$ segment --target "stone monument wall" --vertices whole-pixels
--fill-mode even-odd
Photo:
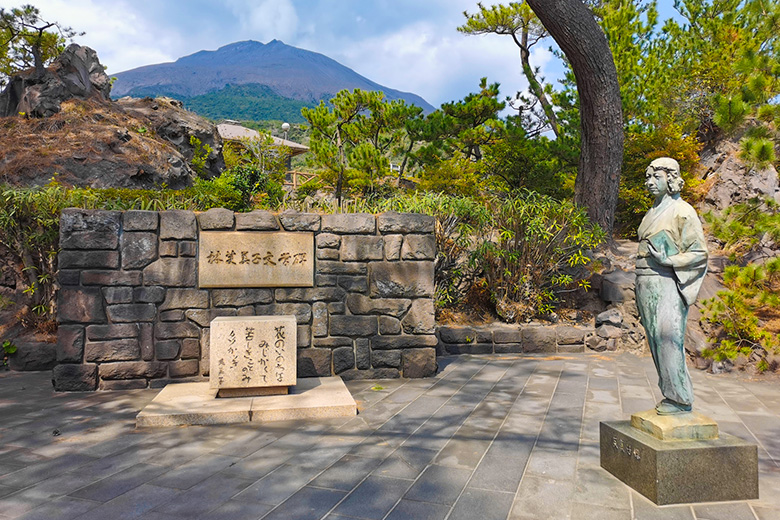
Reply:
[[[295,315],[297,322],[297,377],[340,375],[347,379],[362,378],[428,377],[436,372],[436,345],[434,309],[434,219],[428,216],[398,213],[321,215],[288,211],[278,214],[265,211],[239,213],[217,208],[198,214],[188,211],[113,211],[70,209],[63,211],[60,230],[58,318],[60,322],[54,378],[56,390],[124,389],[157,386],[172,380],[206,378],[209,370],[209,324],[218,316]],[[301,233],[313,239],[314,259],[303,254],[298,260],[311,262],[313,272],[307,287],[285,287],[287,280],[281,275],[276,287],[230,287],[232,278],[226,270],[226,283],[219,287],[201,288],[199,272],[208,266],[198,242],[203,231],[233,233],[225,236],[246,237],[245,232]],[[240,263],[242,244],[236,239],[235,263]],[[272,261],[255,255],[254,262]],[[252,261],[251,250],[243,260]],[[275,253],[277,263],[285,259]]]

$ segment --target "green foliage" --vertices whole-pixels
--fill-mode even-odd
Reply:
[[[192,167],[199,177],[204,177],[208,173],[207,162],[213,150],[208,144],[202,143],[200,139],[194,135],[190,137],[189,143],[193,148],[193,156],[191,162]]]
[[[63,51],[65,42],[75,36],[84,34],[78,33],[69,27],[63,26],[56,22],[49,22],[41,18],[39,10],[34,6],[27,4],[17,8],[8,9],[0,8],[0,87],[6,86],[10,76],[20,71],[35,67],[37,72],[41,72],[43,68]]]
[[[311,126],[310,148],[318,165],[325,170],[321,175],[324,181],[334,184],[337,200],[341,201],[343,192],[367,195],[379,189],[384,178],[390,175],[389,164],[391,156],[406,138],[405,125],[407,121],[420,116],[422,109],[406,105],[403,100],[386,101],[382,92],[368,92],[356,89],[351,92],[344,90],[340,92],[330,101],[332,108],[322,102],[314,109],[303,108],[301,112]]]
[[[764,137],[748,137],[743,138],[740,142],[740,158],[749,166],[761,170],[776,162],[775,145],[774,141]]]
[[[604,241],[604,231],[590,223],[584,211],[569,202],[559,202],[549,197],[526,191],[503,200],[494,200],[490,202],[491,220],[490,224],[494,231],[493,236],[481,242],[475,251],[472,260],[482,270],[487,288],[496,307],[496,311],[505,321],[513,322],[551,314],[564,293],[587,287],[585,266],[590,262],[586,252]]]
[[[723,282],[727,290],[717,292],[717,297],[704,301],[705,308],[703,315],[704,319],[718,327],[718,335],[713,341],[713,346],[702,351],[705,357],[711,357],[718,361],[733,359],[741,354],[763,362],[758,368],[768,368],[766,356],[780,351],[780,336],[765,329],[762,325],[761,315],[777,318],[777,310],[780,306],[780,258],[776,258],[763,265],[749,264],[745,267],[729,266],[724,272]]]
[[[732,262],[741,262],[744,257],[757,249],[762,240],[768,240],[776,244],[780,244],[780,206],[773,199],[752,199],[746,203],[731,206],[725,209],[721,215],[717,215],[710,211],[702,215],[709,226],[709,232],[715,239],[719,241],[723,249],[729,256]]]
[[[17,346],[9,340],[4,340],[1,346],[3,355],[0,361],[0,367],[8,367],[8,360],[9,356],[17,352]]]
[[[522,112],[532,112],[537,119],[545,121],[556,136],[560,134],[556,115],[550,100],[552,85],[544,85],[544,78],[539,77],[539,67],[533,68],[529,60],[532,47],[547,37],[548,33],[526,2],[511,2],[507,5],[500,4],[486,7],[479,1],[477,5],[479,11],[473,14],[463,13],[466,18],[466,23],[456,29],[460,32],[471,35],[494,34],[511,36],[514,43],[520,50],[522,70],[529,83],[529,90],[535,98],[534,102],[528,99],[521,93],[517,93],[512,107]],[[537,103],[541,106],[541,110],[536,110]]]
[[[438,193],[456,196],[477,196],[480,192],[484,185],[476,164],[472,160],[457,156],[452,158],[438,161],[422,168],[417,177],[418,182],[417,188],[425,192]]]
[[[694,174],[695,169],[699,161],[698,153],[703,145],[692,135],[684,135],[681,125],[668,125],[663,127],[646,129],[633,128],[627,132],[625,140],[623,168],[622,172],[616,221],[616,230],[624,236],[635,237],[637,229],[642,218],[652,205],[653,201],[645,186],[645,171],[652,160],[662,157],[670,157],[676,159],[680,165],[684,182],[683,195],[686,200],[695,202],[695,188],[701,184]]]
[[[714,113],[711,120],[726,133],[731,133],[739,127],[745,120],[749,110],[748,104],[744,102],[741,93],[737,93],[729,96],[716,95],[713,100],[714,102]]]
[[[314,103],[282,97],[266,85],[254,84],[244,84],[240,85],[228,85],[219,90],[200,95],[182,99],[186,108],[211,119],[259,120],[282,120],[291,123],[301,123],[305,121],[301,114],[301,109],[305,107],[312,108]]]
[[[507,117],[505,132],[502,138],[484,147],[484,158],[477,165],[482,175],[501,191],[513,191],[523,189],[533,190],[557,198],[570,197],[573,193],[573,186],[576,175],[576,161],[568,162],[561,153],[565,146],[563,135],[553,142],[544,136],[534,138],[529,137],[521,120],[516,116]]]

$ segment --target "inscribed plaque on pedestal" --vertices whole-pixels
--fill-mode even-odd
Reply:
[[[211,321],[210,332],[210,388],[237,389],[291,386],[296,385],[296,368],[297,324],[294,316],[244,316],[240,317],[218,317]]]
[[[314,283],[314,233],[302,232],[289,233],[283,232],[246,232],[216,231],[200,233],[198,266],[199,286],[203,288],[284,287],[312,287]]]

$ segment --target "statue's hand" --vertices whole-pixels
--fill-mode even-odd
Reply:
[[[655,247],[650,241],[646,241],[647,243],[648,251],[657,263],[664,266],[672,266],[671,262],[664,252],[658,251]]]

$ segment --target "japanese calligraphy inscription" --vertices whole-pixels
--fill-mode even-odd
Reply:
[[[218,317],[211,321],[210,334],[210,387],[221,389],[243,389],[292,386],[296,384],[296,362],[297,326],[295,316],[244,316],[240,317]]]
[[[248,232],[216,231],[214,232],[201,232],[199,243],[199,257],[198,266],[200,287],[207,288],[272,287],[314,287],[314,234],[306,232]]]

